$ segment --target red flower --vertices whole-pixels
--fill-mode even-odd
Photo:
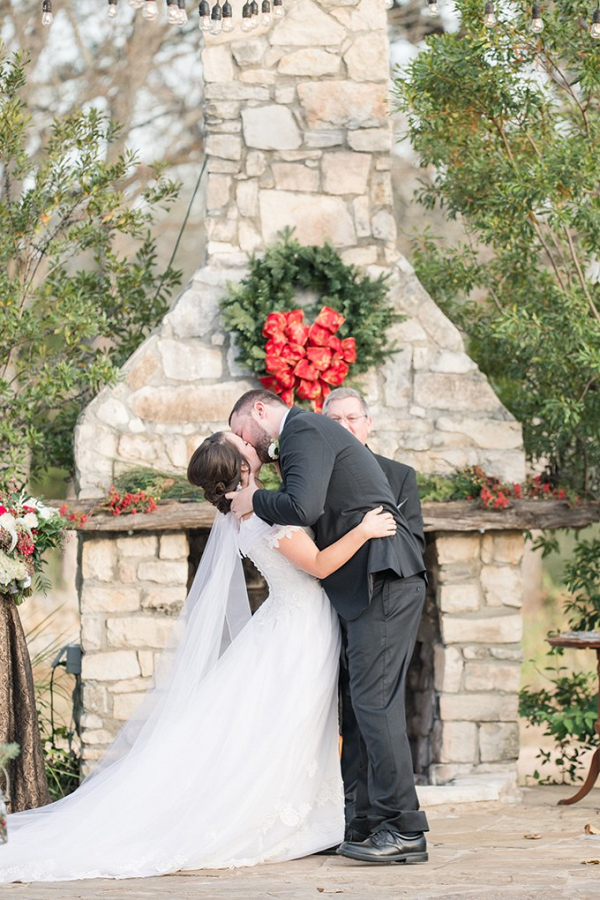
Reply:
[[[341,342],[342,346],[342,354],[345,362],[352,364],[356,362],[356,347],[354,338],[350,337],[345,339]]]
[[[562,500],[566,498],[566,494],[563,489],[559,490],[557,495],[558,499]]]
[[[542,491],[545,493],[550,493],[551,489],[550,485],[547,483],[545,483],[542,488]]]
[[[7,508],[2,505],[0,505],[0,515],[2,515],[7,512]]]
[[[266,337],[270,336],[273,337],[277,336],[279,333],[283,333],[287,324],[287,318],[285,314],[276,312],[268,315],[263,327],[262,335]]]
[[[336,311],[328,307],[324,306],[320,311],[315,321],[315,324],[321,326],[334,334],[345,321],[345,317]]]
[[[314,323],[309,329],[308,337],[310,342],[315,345],[325,347],[327,346],[330,338],[330,332],[316,323]]]
[[[319,378],[319,374],[315,366],[309,363],[307,359],[301,359],[296,365],[293,371],[295,375],[302,379],[313,381]]]
[[[331,363],[332,355],[331,351],[325,347],[309,347],[306,352],[307,357],[315,367],[317,369],[323,371],[329,367]]]

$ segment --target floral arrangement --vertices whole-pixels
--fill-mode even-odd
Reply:
[[[472,466],[448,475],[416,475],[421,499],[440,502],[460,500],[478,500],[483,508],[500,510],[508,508],[513,501],[524,499],[543,499],[562,500],[577,504],[581,501],[555,485],[544,475],[529,476],[523,484],[515,483],[508,484],[493,476],[486,474],[480,466]]]
[[[332,387],[341,385],[349,372],[350,365],[356,362],[356,345],[354,337],[340,339],[336,333],[346,318],[330,307],[323,306],[312,325],[305,324],[303,310],[297,309],[287,312],[275,312],[268,314],[261,333],[268,339],[265,346],[265,370],[270,374],[259,378],[264,387],[280,395],[286,404],[292,406],[295,397],[312,401],[315,411],[320,412],[324,401]]]
[[[32,593],[32,579],[35,573],[40,573],[43,565],[42,555],[48,548],[61,546],[64,538],[66,521],[58,509],[46,506],[41,500],[28,497],[25,491],[18,493],[0,493],[0,593],[11,596],[17,606]]]
[[[103,510],[111,512],[114,517],[123,514],[149,513],[155,510],[157,506],[157,497],[142,489],[136,490],[129,490],[121,491],[113,483],[109,489],[108,495],[103,503],[96,507],[99,510]]]

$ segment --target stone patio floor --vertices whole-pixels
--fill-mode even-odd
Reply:
[[[429,837],[430,860],[428,864],[379,866],[356,863],[337,857],[315,856],[291,862],[229,871],[196,871],[158,878],[116,881],[110,880],[40,884],[0,885],[0,900],[165,900],[263,900],[270,897],[285,900],[317,900],[331,895],[344,900],[416,900],[468,898],[475,900],[582,900],[600,897],[600,835],[586,835],[586,823],[600,831],[600,787],[594,789],[583,801],[571,807],[556,807],[557,800],[573,793],[572,788],[553,787],[522,789],[522,802],[473,803],[432,807],[429,813],[431,831]]]

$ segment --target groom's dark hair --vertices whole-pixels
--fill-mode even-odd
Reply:
[[[286,406],[283,400],[276,394],[265,389],[253,389],[243,394],[236,402],[229,416],[229,424],[231,424],[231,420],[234,414],[243,415],[249,414],[256,402],[261,402],[267,404],[279,404]]]

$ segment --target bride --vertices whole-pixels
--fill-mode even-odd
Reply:
[[[206,439],[192,457],[187,475],[219,510],[193,584],[176,627],[172,644],[163,654],[154,682],[139,710],[124,727],[102,761],[74,793],[51,805],[8,816],[9,842],[0,847],[0,882],[143,877],[189,869],[233,867],[288,860],[313,853],[341,842],[344,830],[343,795],[338,754],[337,675],[340,638],[337,618],[317,580],[340,567],[368,540],[395,532],[393,516],[374,509],[338,542],[320,552],[304,529],[269,525],[252,515],[238,526],[224,495],[255,478],[261,464],[253,448],[236,435],[220,432]],[[269,596],[253,617],[250,613],[239,553],[250,557],[269,583]]]

